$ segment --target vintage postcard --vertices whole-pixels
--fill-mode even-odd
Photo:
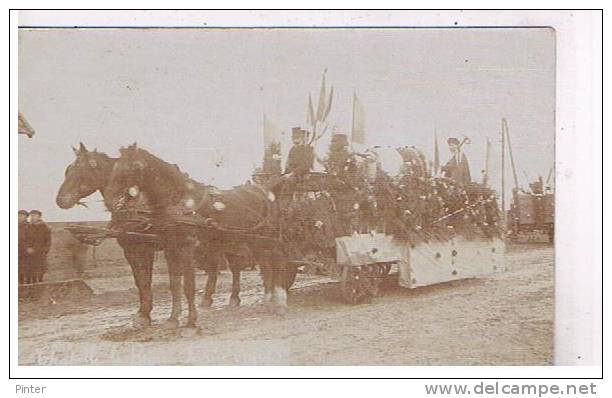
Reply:
[[[18,365],[267,365],[536,366],[555,364],[555,328],[556,158],[557,31],[547,26],[468,27],[306,27],[302,26],[168,27],[21,27],[18,31],[18,210],[18,261],[10,267],[18,276]]]

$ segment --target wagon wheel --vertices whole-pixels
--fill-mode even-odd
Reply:
[[[384,272],[383,277],[386,277],[390,272],[392,267],[392,263],[385,263],[384,266]]]
[[[363,267],[362,268],[365,278],[367,278],[368,283],[367,285],[370,292],[373,297],[379,296],[379,287],[382,280],[382,274],[383,268],[382,264],[370,264]]]
[[[377,285],[378,290],[377,291],[377,295],[381,295],[380,288],[382,285],[384,289],[384,283],[388,278],[390,271],[391,271],[392,263],[380,263],[375,265],[376,266],[375,273],[375,277]]]
[[[361,267],[345,266],[342,271],[341,286],[343,297],[346,301],[352,304],[362,303],[370,300],[374,295],[372,283],[373,281],[371,277],[362,271]]]

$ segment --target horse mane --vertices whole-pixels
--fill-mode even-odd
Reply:
[[[114,165],[114,163],[119,159],[110,156],[103,152],[100,152],[96,150],[92,150],[94,151],[89,151],[85,153],[83,153],[87,156],[94,156],[99,160],[100,160],[105,163],[105,166],[110,169],[108,169],[104,170],[105,173],[109,173]]]
[[[106,161],[113,161],[118,159],[110,156],[103,152],[100,152],[96,150],[92,150],[94,151],[87,152],[87,154],[94,154],[101,157]]]
[[[102,173],[102,177],[104,181],[104,186],[108,185],[108,180],[112,171],[112,169],[118,158],[114,158],[110,156],[103,152],[99,152],[96,150],[92,150],[94,151],[90,151],[83,153],[88,157],[93,155],[98,160],[96,160],[99,165],[99,169]]]
[[[107,163],[113,163],[118,160],[118,158],[114,158],[110,156],[103,152],[98,151],[97,149],[91,150],[84,149],[76,150],[75,151],[77,158],[76,160],[80,160],[84,158],[89,159],[92,155],[99,159]]]
[[[132,146],[122,151],[122,156],[127,155],[131,161],[135,162],[142,161],[145,165],[143,170],[145,170],[145,185],[140,188],[154,192],[156,205],[162,207],[176,204],[184,197],[188,190],[187,184],[191,184],[197,189],[201,189],[206,186],[190,178],[184,173],[180,169],[176,164],[171,164],[152,154],[144,149]]]

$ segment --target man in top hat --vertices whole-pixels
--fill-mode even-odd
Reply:
[[[349,145],[347,134],[335,133],[332,135],[328,154],[325,163],[326,172],[332,175],[342,178],[344,177],[352,171],[354,167],[353,157],[348,149]]]
[[[23,284],[27,282],[27,272],[28,266],[27,262],[28,258],[26,251],[28,229],[29,225],[28,220],[29,213],[25,210],[19,210],[18,213],[18,274],[19,284]]]
[[[47,268],[47,257],[51,244],[51,233],[49,228],[42,219],[42,213],[36,209],[29,212],[30,224],[28,227],[26,251],[28,258],[29,268],[28,283],[33,283],[42,282],[44,274]]]
[[[452,155],[451,159],[447,163],[442,169],[444,176],[452,179],[461,184],[467,184],[471,182],[470,170],[468,160],[465,154],[461,150],[461,146],[460,141],[456,138],[452,137],[448,139],[449,149]]]
[[[289,152],[286,166],[285,173],[293,176],[300,177],[310,172],[313,166],[315,156],[313,149],[306,141],[307,137],[306,131],[297,126],[292,129],[292,136],[293,146]]]

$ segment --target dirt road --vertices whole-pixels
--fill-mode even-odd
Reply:
[[[221,276],[215,307],[210,311],[200,310],[199,330],[181,328],[169,332],[160,325],[169,312],[169,297],[165,275],[155,275],[155,294],[154,325],[143,332],[131,329],[131,317],[137,306],[137,295],[130,276],[95,278],[87,281],[96,294],[92,297],[46,305],[20,303],[19,324],[19,365],[117,364],[210,365],[216,364],[307,365],[544,365],[552,363],[554,297],[553,290],[553,248],[531,248],[511,251],[507,255],[508,272],[483,278],[459,281],[411,290],[390,286],[384,296],[376,298],[371,304],[352,306],[341,302],[336,282],[300,275],[289,299],[290,310],[284,318],[268,314],[259,300],[262,296],[258,273],[248,271],[243,274],[243,306],[236,310],[226,308],[231,276],[225,273]],[[204,275],[198,275],[198,286],[203,286]]]

